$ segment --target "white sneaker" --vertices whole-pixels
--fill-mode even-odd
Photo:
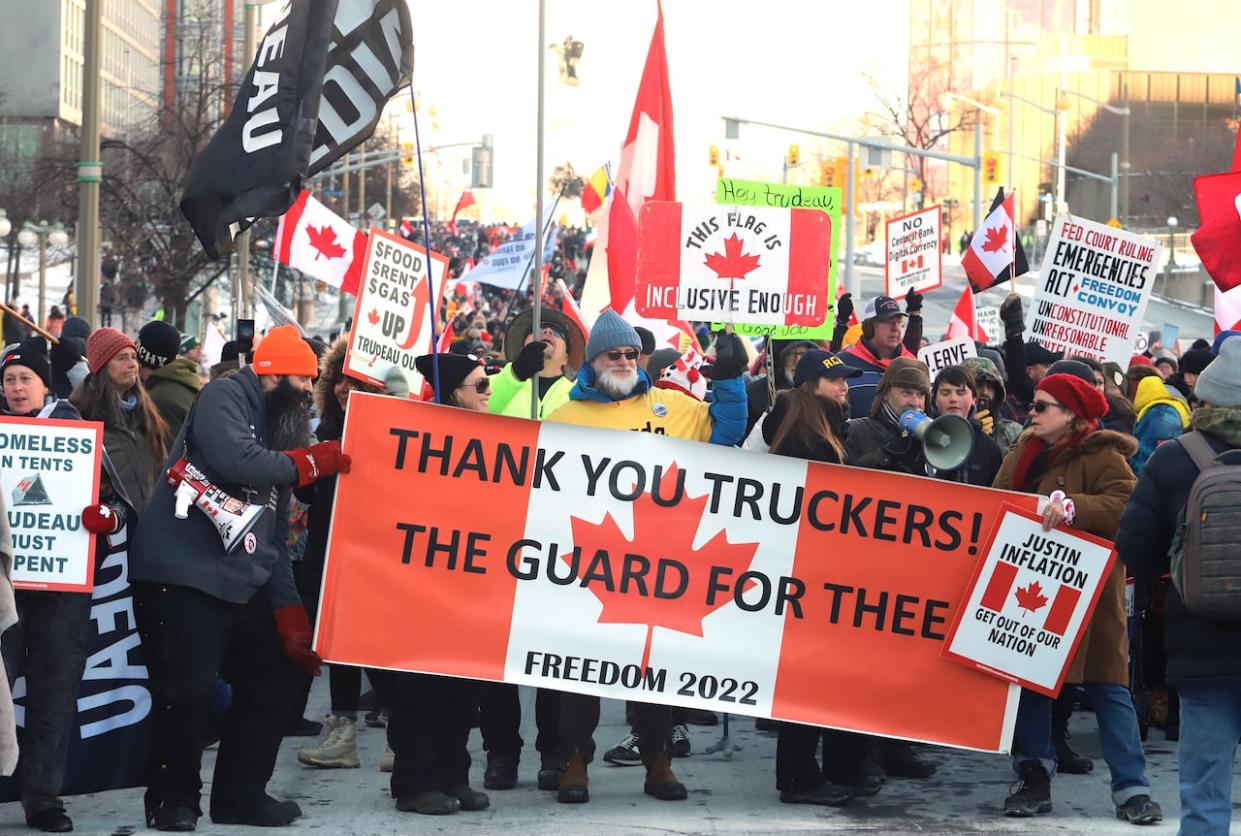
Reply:
[[[297,757],[300,762],[306,765],[319,768],[359,768],[359,764],[356,736],[356,721],[347,718],[330,716],[325,718],[323,737],[317,748],[299,750]]]
[[[384,752],[379,761],[379,771],[387,773],[391,773],[394,768],[395,755],[390,746],[386,746]]]

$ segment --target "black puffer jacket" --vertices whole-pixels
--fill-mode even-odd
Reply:
[[[1162,443],[1150,457],[1121,519],[1115,543],[1120,558],[1137,579],[1152,579],[1170,570],[1169,550],[1191,487],[1199,472],[1178,439]],[[1173,585],[1167,592],[1165,645],[1167,656],[1167,679],[1170,684],[1241,685],[1241,620],[1227,621],[1202,618],[1189,612]],[[1203,408],[1193,413],[1191,428],[1203,433],[1214,450],[1241,449],[1241,408]],[[1235,541],[1241,553],[1241,531]]]

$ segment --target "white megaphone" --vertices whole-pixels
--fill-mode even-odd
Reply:
[[[209,481],[205,474],[182,457],[169,470],[165,478],[168,484],[174,488],[174,516],[179,519],[187,519],[191,504],[201,510],[215,526],[228,552],[232,551],[259,520],[266,506],[251,503],[233,496]]]
[[[927,463],[938,470],[954,470],[966,461],[972,452],[974,440],[973,428],[965,418],[951,414],[946,414],[934,419],[917,410],[907,409],[900,415],[899,427],[921,443]]]

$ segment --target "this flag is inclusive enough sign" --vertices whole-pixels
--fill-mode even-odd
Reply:
[[[637,276],[637,310],[642,316],[777,325],[820,325],[827,316],[826,280],[830,257],[831,221],[826,213],[813,209],[777,209],[718,205],[688,206],[679,203],[654,201],[644,204],[640,213]]]

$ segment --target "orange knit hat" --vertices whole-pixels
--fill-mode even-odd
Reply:
[[[272,329],[255,350],[253,368],[257,375],[298,375],[314,378],[318,373],[318,361],[313,351],[302,338],[295,326],[286,325]]]

